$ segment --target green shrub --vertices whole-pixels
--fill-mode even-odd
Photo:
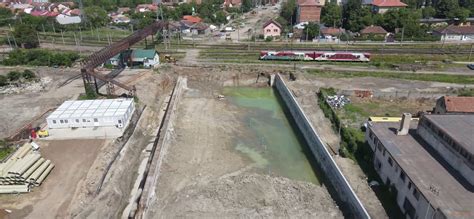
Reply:
[[[30,70],[26,69],[26,71],[25,69],[21,76],[25,79],[28,80],[30,80],[36,78],[36,77],[35,73]]]
[[[28,50],[22,49],[18,49],[13,51],[8,54],[8,58],[4,59],[2,63],[9,66],[18,65],[25,65],[40,66],[71,66],[76,60],[80,58],[78,54],[73,52],[55,52],[47,50],[37,49],[32,49]]]
[[[0,86],[4,86],[8,84],[8,80],[6,76],[2,75],[0,75]]]
[[[273,41],[273,37],[271,36],[269,36],[265,38],[266,43],[267,42],[269,42]]]
[[[8,73],[7,76],[8,80],[12,82],[15,81],[19,80],[21,78],[22,74],[20,72],[14,71],[12,71]]]

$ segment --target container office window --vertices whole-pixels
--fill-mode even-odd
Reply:
[[[86,122],[86,119],[82,119],[83,122]]]
[[[53,124],[56,124],[56,120],[52,120]]]
[[[64,120],[60,120],[61,125],[63,122],[64,124]]]
[[[76,123],[79,123],[79,119],[75,119]]]
[[[98,118],[94,118],[94,122],[98,122]]]

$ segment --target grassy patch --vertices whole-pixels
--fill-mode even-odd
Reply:
[[[474,76],[459,75],[437,74],[430,74],[408,73],[402,73],[380,72],[340,72],[334,71],[312,70],[308,70],[309,73],[323,77],[332,78],[342,78],[365,77],[390,78],[395,79],[413,80],[422,81],[441,82],[445,83],[468,84],[474,84]]]

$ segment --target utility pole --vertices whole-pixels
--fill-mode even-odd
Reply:
[[[403,46],[404,35],[405,27],[404,25],[402,29],[402,34],[401,39],[400,46]]]
[[[468,61],[471,61],[472,51],[473,53],[473,48],[474,44],[471,44],[470,52],[469,56]]]
[[[63,45],[65,45],[64,34],[62,30],[61,29],[61,34]]]

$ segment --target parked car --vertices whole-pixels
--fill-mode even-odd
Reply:
[[[474,64],[468,64],[467,67],[472,70],[474,70]]]

